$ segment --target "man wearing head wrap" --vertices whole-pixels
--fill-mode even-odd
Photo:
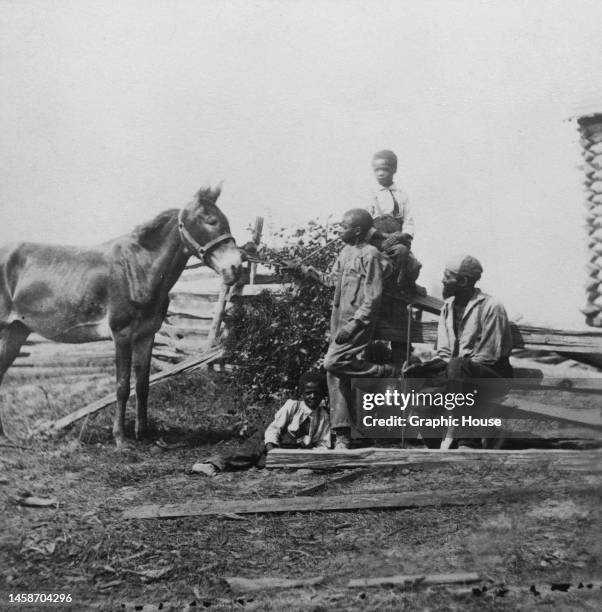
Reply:
[[[512,337],[508,317],[503,305],[495,298],[480,291],[475,285],[484,270],[479,261],[471,255],[461,255],[450,260],[446,266],[442,282],[445,301],[439,317],[436,345],[436,358],[421,364],[410,366],[404,371],[409,378],[440,377],[447,381],[447,390],[455,392],[467,391],[465,382],[476,379],[503,379],[513,377],[513,372],[509,359],[512,348]],[[503,393],[505,386],[501,380],[499,385],[489,385],[480,395],[484,398],[486,393]],[[452,440],[448,436],[446,448]]]

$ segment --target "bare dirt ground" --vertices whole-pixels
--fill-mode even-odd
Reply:
[[[537,466],[506,467],[481,464],[384,469],[347,484],[328,483],[321,495],[379,492],[428,491],[515,486],[534,487],[556,484],[558,493],[536,495],[510,502],[475,497],[472,505],[396,510],[195,517],[170,520],[123,521],[122,511],[142,503],[178,503],[201,499],[227,500],[290,496],[307,487],[332,479],[337,474],[308,471],[254,470],[223,474],[213,479],[186,473],[190,465],[220,449],[241,443],[238,434],[245,422],[255,426],[269,419],[275,406],[236,411],[234,399],[216,373],[195,373],[152,388],[150,412],[157,430],[153,438],[119,454],[110,440],[110,414],[103,413],[54,440],[28,436],[36,421],[59,417],[113,389],[111,359],[91,360],[64,369],[52,363],[10,370],[0,391],[7,431],[25,448],[0,447],[0,501],[3,517],[0,544],[0,609],[146,610],[600,610],[602,605],[602,590],[586,585],[602,578],[600,475],[565,471],[561,466],[551,467],[545,459]],[[485,594],[458,586],[404,589],[391,587],[355,589],[345,587],[348,579],[399,574],[443,573],[478,571]],[[322,584],[288,590],[241,594],[231,591],[224,579],[230,576],[300,578],[324,575]],[[73,601],[70,605],[9,604],[9,593],[71,593]],[[56,498],[58,506],[29,508],[20,502],[27,495]],[[551,584],[572,584],[568,592],[548,590]],[[585,491],[572,494],[562,489],[582,484]],[[128,425],[132,434],[134,414],[130,411]],[[166,441],[166,451],[155,442]]]

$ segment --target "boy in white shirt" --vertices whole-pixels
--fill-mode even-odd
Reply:
[[[423,291],[415,285],[422,266],[411,251],[415,227],[407,193],[393,181],[397,168],[397,156],[391,150],[381,150],[373,155],[372,166],[378,186],[374,190],[372,200],[368,209],[374,217],[374,230],[368,241],[386,255],[393,265],[394,272],[385,283],[380,318],[394,324],[406,326],[407,316],[406,305],[399,300],[402,294],[410,295]],[[391,346],[394,364],[400,365],[404,362],[407,351],[407,343],[392,342]]]
[[[404,190],[394,182],[394,177],[397,170],[397,156],[391,150],[382,150],[373,155],[372,166],[378,185],[374,190],[372,200],[368,209],[375,220],[375,228],[388,237],[396,234],[397,241],[404,244],[409,248],[414,235],[415,225],[408,196]]]
[[[219,471],[250,468],[254,466],[263,467],[266,453],[277,447],[288,448],[331,448],[331,432],[329,414],[322,402],[325,396],[325,382],[323,376],[312,372],[302,375],[298,384],[301,398],[297,400],[289,399],[276,413],[275,417],[263,434],[258,432],[250,438],[237,450],[231,453],[223,453],[210,457],[203,462],[195,464],[190,470],[194,473],[199,473],[214,477]]]

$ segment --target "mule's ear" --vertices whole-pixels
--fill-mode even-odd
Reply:
[[[209,182],[205,182],[198,190],[196,196],[197,201],[201,202],[203,200],[213,200],[213,189]]]
[[[218,199],[221,193],[224,180],[222,179],[211,190],[211,195],[214,202]]]
[[[223,180],[222,180],[214,186],[207,182],[201,187],[197,193],[197,200],[209,200],[215,203],[220,195],[222,190]]]

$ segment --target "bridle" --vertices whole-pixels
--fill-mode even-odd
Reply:
[[[223,243],[232,240],[234,243],[234,237],[229,233],[223,234],[203,245],[200,244],[191,234],[185,226],[183,218],[184,209],[180,209],[178,216],[178,228],[181,239],[185,246],[194,254],[206,264],[208,263],[206,259],[217,246]]]

